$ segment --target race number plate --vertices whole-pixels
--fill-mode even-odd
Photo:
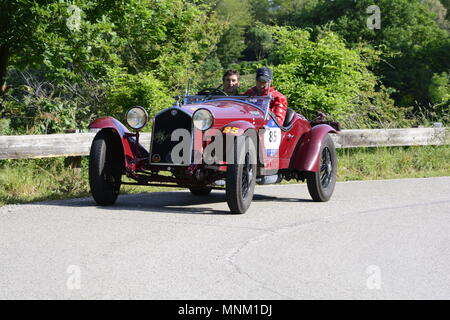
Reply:
[[[267,156],[272,157],[276,156],[278,154],[281,141],[281,130],[276,124],[273,120],[270,120],[264,134],[264,142]]]

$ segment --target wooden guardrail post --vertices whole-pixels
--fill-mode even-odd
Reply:
[[[80,176],[81,176],[81,156],[69,156],[65,158],[64,163],[66,167],[70,167],[73,171],[75,175]],[[68,130],[65,130],[65,133],[78,133],[82,132],[78,129],[72,129]]]

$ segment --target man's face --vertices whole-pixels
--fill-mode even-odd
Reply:
[[[256,86],[258,90],[258,91],[262,92],[261,91],[265,90],[268,86],[268,82],[266,81],[264,81],[256,80]]]
[[[240,84],[239,80],[237,75],[228,75],[224,78],[223,83],[223,87],[225,92],[230,95],[236,95],[237,93],[237,89],[239,88]]]

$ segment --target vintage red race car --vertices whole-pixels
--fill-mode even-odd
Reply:
[[[174,105],[158,113],[154,116],[149,150],[139,143],[140,131],[148,122],[147,112],[141,107],[134,107],[127,112],[127,125],[133,129],[133,133],[117,120],[111,117],[103,117],[92,122],[88,128],[98,130],[91,147],[89,165],[89,182],[93,197],[98,205],[114,205],[122,184],[154,185],[188,188],[194,196],[207,196],[213,188],[225,190],[227,203],[232,213],[245,213],[250,205],[254,194],[255,184],[270,184],[293,179],[307,182],[308,190],[314,201],[328,201],[335,187],[337,164],[335,147],[329,133],[338,133],[339,125],[319,119],[311,122],[289,108],[283,124],[277,123],[276,117],[269,110],[271,96],[259,97],[229,96],[217,89],[205,89],[197,95],[186,95],[179,97]],[[122,179],[125,174],[135,182],[126,182]]]

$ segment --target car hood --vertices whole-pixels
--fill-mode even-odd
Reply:
[[[244,102],[238,101],[217,100],[200,103],[184,105],[182,108],[185,111],[192,114],[198,109],[205,109],[209,110],[214,117],[216,124],[223,123],[225,124],[231,121],[238,120],[245,120],[253,122],[257,119],[262,121],[264,116],[264,112],[256,106]]]

